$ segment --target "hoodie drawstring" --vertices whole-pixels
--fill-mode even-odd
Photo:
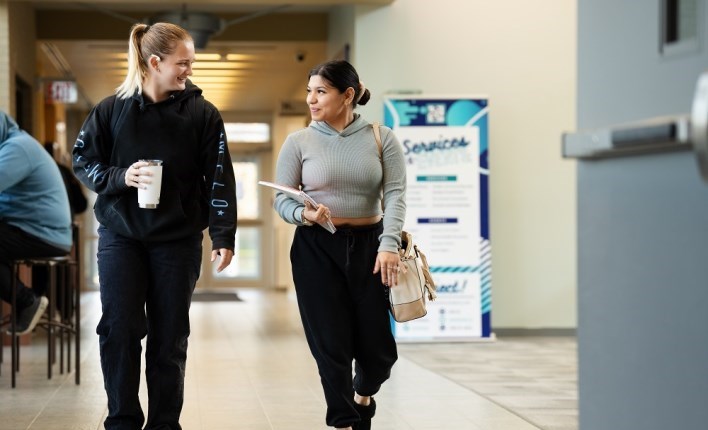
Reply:
[[[354,249],[356,241],[353,230],[347,229],[341,232],[346,236],[346,247],[345,252],[346,254],[345,269],[348,270],[350,265],[350,256]]]

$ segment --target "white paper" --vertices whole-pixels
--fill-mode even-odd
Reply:
[[[269,187],[282,192],[304,205],[307,200],[314,208],[318,207],[318,203],[311,197],[303,191],[290,187],[266,181],[259,181],[258,184]],[[319,224],[331,233],[336,232],[336,228],[329,218],[325,224],[319,223]]]

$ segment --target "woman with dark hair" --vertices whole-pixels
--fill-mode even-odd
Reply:
[[[345,61],[332,61],[315,67],[309,74],[307,100],[313,120],[309,126],[288,136],[280,152],[277,163],[276,183],[300,188],[318,202],[319,206],[304,205],[282,193],[276,193],[274,208],[286,222],[298,225],[291,250],[292,270],[302,322],[310,349],[317,363],[327,404],[326,424],[339,429],[370,429],[376,406],[373,396],[387,379],[397,358],[397,347],[391,330],[386,291],[386,285],[396,286],[400,260],[398,251],[405,214],[406,171],[402,147],[390,129],[382,126],[383,156],[381,161],[371,125],[354,111],[355,105],[365,105],[371,96],[352,65]],[[330,219],[338,230],[333,234],[318,225]],[[352,361],[355,361],[355,375],[352,381]]]
[[[202,97],[202,91],[189,81],[195,56],[193,39],[182,27],[167,23],[151,24],[137,24],[132,27],[129,44],[127,76],[115,95],[106,98],[93,108],[83,125],[73,150],[73,166],[76,176],[90,189],[98,194],[94,210],[99,223],[98,264],[102,315],[97,327],[104,384],[108,399],[108,414],[104,423],[106,429],[135,430],[152,430],[181,430],[179,420],[183,404],[187,341],[190,333],[189,312],[193,290],[200,273],[203,230],[208,226],[212,244],[211,262],[218,260],[217,272],[230,265],[234,250],[236,223],[235,179],[226,141],[223,122],[218,110]],[[163,171],[159,205],[151,209],[139,208],[137,190],[149,184],[152,176],[144,160],[162,160]],[[148,414],[146,423],[138,396],[141,373],[141,339],[147,336],[145,358],[148,395]]]

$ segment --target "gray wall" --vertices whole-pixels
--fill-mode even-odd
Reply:
[[[578,162],[578,329],[580,430],[610,429],[615,430],[704,429],[708,426],[708,248],[708,184],[701,182],[694,153],[690,150]],[[666,57],[659,54],[660,1],[580,0],[578,19],[578,128],[592,128],[690,111],[697,76],[708,66],[707,42],[702,34],[698,51]],[[701,8],[701,23],[706,23],[705,8]]]
[[[689,112],[697,76],[708,67],[708,44],[703,30],[700,52],[679,55],[663,56],[659,54],[660,24],[660,0],[578,0],[578,128],[588,128],[658,116]],[[702,7],[701,23],[705,28],[707,7]]]

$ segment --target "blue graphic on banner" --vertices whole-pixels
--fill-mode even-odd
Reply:
[[[417,224],[406,228],[430,229],[426,251],[441,297],[448,293],[469,292],[473,284],[478,289],[480,333],[482,337],[491,337],[491,246],[489,230],[488,100],[483,98],[422,97],[390,97],[384,101],[384,124],[393,129],[401,142],[409,170],[409,196],[413,195],[413,201],[409,201],[409,211],[414,218],[406,220]],[[435,321],[436,328],[401,325],[398,335],[406,331],[408,337],[443,335],[451,329],[453,316],[459,318],[459,308],[451,301],[446,309],[444,303],[439,309],[439,320]],[[478,252],[467,260],[474,264],[463,264],[458,257],[465,254],[471,242],[455,242],[450,237],[466,237],[470,221],[469,208],[478,204],[479,214],[472,217],[479,225],[471,230],[478,235]],[[447,238],[449,243],[458,244],[457,249],[445,251],[432,247],[433,243],[444,242]],[[455,173],[477,171],[477,181],[470,183],[469,174]],[[468,157],[472,144],[477,145],[478,156]],[[470,202],[470,193],[478,193],[477,203]],[[425,199],[434,201],[432,209],[424,204]],[[440,254],[450,256],[439,261]],[[465,196],[461,193],[466,189],[470,190]],[[435,263],[449,263],[441,267]],[[424,231],[417,231],[419,237]],[[411,193],[412,184],[416,189]]]
[[[458,222],[458,218],[418,218],[417,221],[421,224],[453,224]]]

